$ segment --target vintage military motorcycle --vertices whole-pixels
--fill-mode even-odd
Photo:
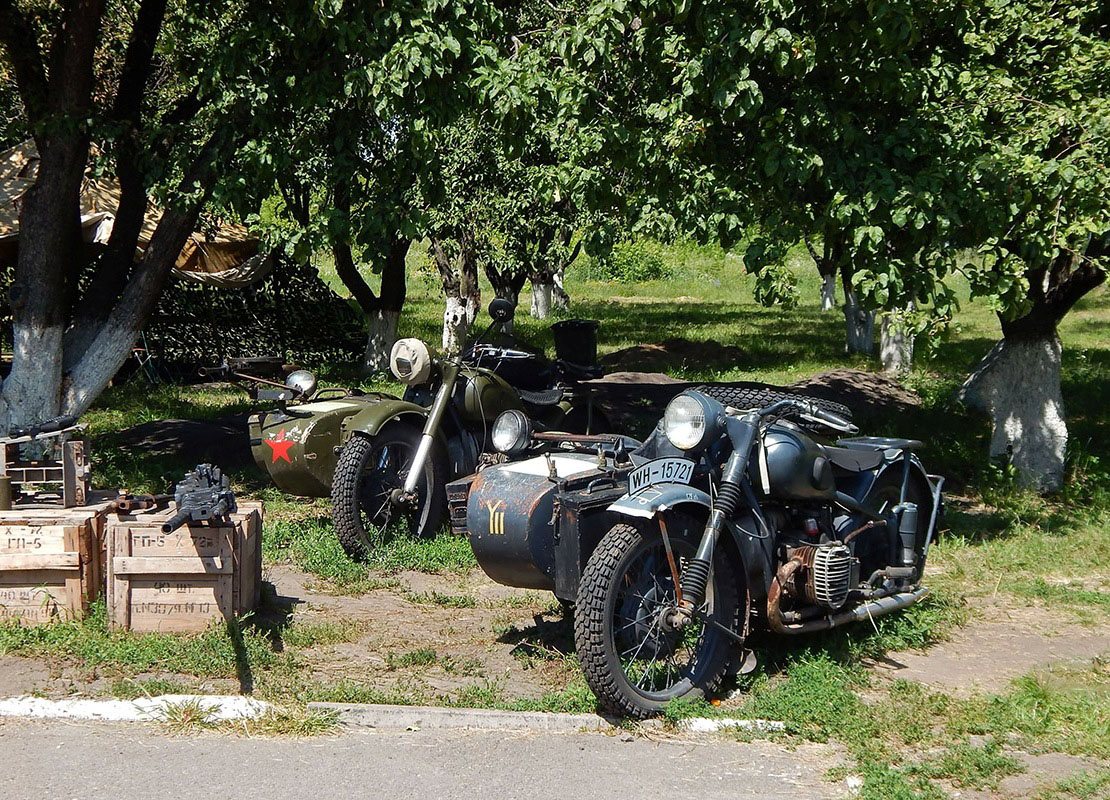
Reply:
[[[567,604],[573,603],[575,647],[588,683],[604,706],[615,712],[641,718],[660,712],[670,700],[714,692],[729,668],[750,669],[756,662],[745,644],[753,625],[781,635],[795,635],[873,618],[916,604],[928,593],[921,579],[942,504],[940,477],[928,474],[915,453],[922,443],[906,439],[849,436],[834,443],[827,436],[858,433],[842,407],[802,396],[718,386],[684,391],[671,401],[655,431],[642,444],[619,436],[574,437],[530,434],[526,421],[513,411],[497,421],[494,440],[504,448],[538,455],[484,470],[470,479],[450,485],[453,525],[467,530],[479,564],[494,580],[508,585],[551,590]]]
[[[490,305],[491,324],[462,355],[435,358],[419,339],[400,339],[391,352],[390,371],[407,387],[402,398],[382,393],[355,394],[341,389],[315,389],[299,394],[306,401],[252,416],[249,423],[253,456],[280,489],[299,495],[332,497],[336,533],[346,552],[357,558],[382,541],[388,528],[399,523],[413,535],[429,535],[441,528],[446,510],[445,482],[474,471],[483,452],[489,450],[489,435],[494,419],[507,408],[526,412],[540,424],[586,433],[603,420],[580,381],[600,376],[600,368],[557,359],[552,363],[513,344],[486,342],[491,330],[512,320],[515,308],[508,300],[496,299]]]

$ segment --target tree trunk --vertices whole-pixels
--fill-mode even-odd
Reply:
[[[461,297],[448,295],[445,300],[445,307],[442,337],[442,346],[445,353],[455,354],[461,352],[465,344],[467,333],[473,320],[476,316],[476,305]]]
[[[389,369],[389,357],[394,344],[397,338],[397,330],[400,314],[399,310],[380,308],[368,315],[368,339],[364,359],[364,369],[367,374],[371,374],[383,372]]]
[[[874,351],[874,312],[861,307],[854,291],[846,292],[843,310],[846,326],[846,349],[847,353],[870,354]]]
[[[530,312],[531,316],[536,319],[546,319],[550,316],[553,299],[554,281],[547,282],[539,281],[533,279]]]
[[[836,276],[834,272],[833,274],[822,275],[821,296],[820,307],[822,311],[827,311],[832,310],[836,307],[835,290]]]
[[[988,412],[994,429],[989,450],[992,458],[1005,458],[1016,467],[1021,485],[1046,493],[1062,488],[1065,472],[1065,454],[1068,437],[1061,390],[1061,344],[1056,332],[1025,338],[1006,338],[999,342],[981,362],[961,388],[958,399],[971,407]]]
[[[908,320],[902,312],[889,312],[882,315],[880,334],[880,359],[883,371],[890,374],[903,375],[912,370],[914,353],[914,335],[908,324]]]
[[[553,300],[554,308],[563,311],[569,310],[570,306],[570,295],[565,291],[564,284],[564,278],[565,270],[561,269],[554,274],[553,281]]]

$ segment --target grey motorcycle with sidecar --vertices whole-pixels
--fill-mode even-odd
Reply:
[[[512,460],[448,485],[451,522],[456,531],[468,535],[479,564],[494,581],[510,586],[551,591],[573,611],[575,647],[588,684],[606,709],[640,719],[660,712],[671,699],[706,695],[717,689],[731,663],[744,671],[755,664],[747,639],[755,627],[781,635],[797,635],[878,617],[911,606],[928,595],[922,576],[942,508],[942,477],[929,473],[920,460],[918,440],[860,436],[845,406],[801,395],[723,385],[685,390],[672,399],[654,430],[643,442],[621,435],[580,435],[533,431],[528,416],[514,409],[496,419],[491,441]]]

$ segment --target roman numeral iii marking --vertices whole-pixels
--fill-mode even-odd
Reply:
[[[485,503],[489,518],[489,533],[492,535],[504,535],[504,525],[505,513],[502,509],[505,504],[504,501],[488,501]]]

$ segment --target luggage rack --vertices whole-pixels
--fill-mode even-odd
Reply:
[[[78,436],[88,427],[84,424],[73,424],[59,429],[0,438],[0,510],[11,509],[15,491],[26,497],[37,496],[48,487],[60,487],[61,493],[59,499],[63,508],[70,508],[85,505],[89,490],[90,472],[89,453],[86,441]],[[55,488],[52,494],[58,496]]]

